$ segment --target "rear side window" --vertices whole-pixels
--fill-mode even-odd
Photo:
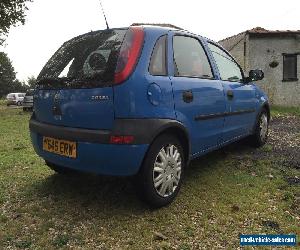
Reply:
[[[174,62],[174,68],[175,76],[195,77],[204,78],[213,78],[213,74],[206,54],[202,46],[198,40],[194,38],[185,36],[174,36],[173,40]]]
[[[166,56],[166,48],[167,36],[165,35],[158,39],[154,47],[151,58],[149,68],[149,73],[152,75],[161,76],[165,76],[167,75]]]
[[[225,51],[214,45],[208,42],[208,46],[210,49],[217,65],[221,79],[227,81],[239,81],[243,78],[241,70],[237,63],[233,60],[233,58],[228,55]]]

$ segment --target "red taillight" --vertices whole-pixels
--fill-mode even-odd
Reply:
[[[141,51],[144,39],[144,32],[142,27],[133,26],[131,27],[130,27],[126,33],[124,40],[120,49],[120,51],[117,63],[114,79],[114,84],[118,84],[126,80],[130,75],[133,71],[134,68],[136,64]]]
[[[134,140],[134,136],[111,136],[110,139],[110,143],[113,144],[131,144]]]

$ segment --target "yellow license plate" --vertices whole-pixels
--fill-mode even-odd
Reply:
[[[77,147],[76,142],[69,141],[65,140],[62,140],[44,136],[43,139],[43,150],[46,151],[60,155],[72,158],[76,158],[77,156]]]

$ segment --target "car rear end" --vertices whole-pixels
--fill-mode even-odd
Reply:
[[[23,100],[23,110],[25,111],[34,109],[33,108],[33,97],[34,91],[35,90],[31,89],[27,91]]]
[[[6,98],[7,102],[8,107],[9,105],[13,105],[17,104],[17,97],[15,93],[11,93],[9,94],[8,94]]]
[[[88,33],[68,41],[55,53],[42,70],[37,80],[37,86],[34,96],[34,112],[30,121],[30,130],[32,142],[35,150],[45,161],[62,167],[109,175],[133,175],[138,171],[148,146],[147,144],[137,140],[131,133],[135,128],[128,124],[126,119],[115,119],[114,88],[125,82],[133,71],[135,67],[142,49],[144,38],[144,33],[142,27],[131,27],[127,29],[113,29]]]

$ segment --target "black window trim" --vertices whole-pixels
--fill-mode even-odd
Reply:
[[[228,52],[223,48],[219,45],[211,41],[207,41],[207,43],[209,43],[219,48],[220,49],[231,58],[234,63],[236,63],[236,64],[239,68],[241,72],[242,77],[243,78],[238,81],[225,80],[221,79],[221,76],[220,79],[220,80],[233,83],[235,82],[238,83],[244,83],[245,76],[243,70],[239,64],[233,57],[233,56],[230,55],[229,52]],[[219,70],[219,69],[217,65],[217,63],[216,65],[218,69],[218,72]],[[216,63],[215,60],[213,57],[215,63]],[[219,71],[219,76],[220,76],[220,72]],[[212,53],[211,49],[210,52]]]
[[[203,43],[200,38],[196,36],[191,34],[179,33],[177,32],[173,35],[172,40],[172,48],[173,56],[172,54],[173,60],[173,66],[174,70],[176,65],[177,68],[174,58],[174,53],[173,40],[175,36],[183,36],[195,39],[199,42],[206,56],[211,69],[212,75],[213,75],[212,77],[208,77],[192,76],[176,76],[174,72],[173,77],[177,77],[192,78],[200,79],[211,80],[216,80],[215,72],[214,72],[210,58],[203,44]]]
[[[282,75],[283,77],[282,82],[285,82],[298,81],[298,76],[297,78],[298,73],[297,66],[298,68],[297,60],[298,62],[298,57],[297,57],[300,53],[282,53],[283,66],[282,67]],[[295,67],[296,77],[292,78],[285,78],[284,75],[285,77],[284,65],[284,61],[286,56],[292,56],[296,58],[295,63]]]
[[[168,63],[168,34],[164,34],[160,36],[156,39],[156,40],[152,50],[148,66],[148,73],[152,76],[169,76]],[[151,61],[153,56],[154,51],[156,47],[157,43],[162,37],[165,37],[165,64],[166,74],[152,74],[150,70]]]

